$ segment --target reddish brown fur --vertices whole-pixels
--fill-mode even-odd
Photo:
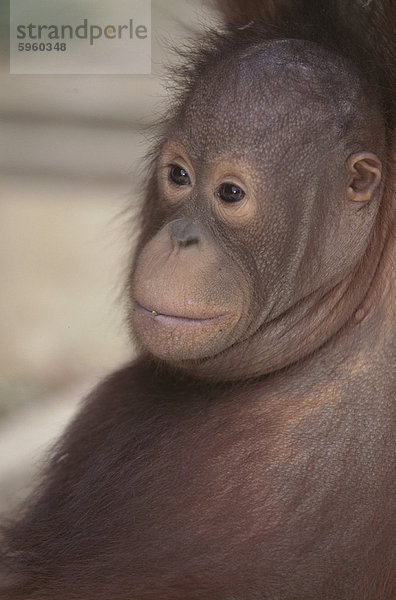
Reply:
[[[172,298],[174,311],[220,308],[239,294],[242,280],[247,289],[243,338],[204,358],[187,358],[199,343],[205,353],[204,333],[188,337],[180,323],[164,337],[162,360],[156,356],[155,322],[132,318],[142,342],[141,357],[100,384],[58,444],[39,488],[16,520],[3,529],[1,600],[349,600],[396,600],[396,419],[394,365],[395,291],[391,284],[394,275],[395,171],[393,160],[395,65],[393,2],[232,1],[219,3],[229,27],[189,56],[194,68],[184,76],[184,90],[158,148],[142,214],[141,233],[128,289],[132,300],[154,296],[150,310]],[[349,99],[348,84],[366,92],[346,125],[340,117],[344,138],[332,133],[338,148],[322,157],[321,120],[315,147],[297,145],[310,121],[299,122],[314,90],[324,91],[321,71],[338,82],[338,101]],[[256,153],[257,124],[282,114],[282,99],[269,96],[263,104],[254,80],[245,91],[246,72],[258,79],[265,64],[265,87],[303,95],[304,103],[296,106],[297,118],[286,120],[293,159],[281,153],[283,126]],[[208,192],[231,148],[239,178],[252,177],[260,191],[240,220]],[[169,138],[191,170],[190,188],[171,188],[168,179],[157,174]],[[369,163],[385,165],[384,184],[370,192],[368,201],[361,201],[359,189],[370,190],[370,169],[360,161],[351,186],[343,155],[370,150]],[[305,68],[313,66],[305,89],[297,78],[285,89],[283,79],[268,68],[294,48]],[[352,256],[336,246],[329,257],[340,257],[336,269],[325,252],[322,263],[316,261],[321,250],[337,239],[337,231],[322,229],[339,208],[350,226],[342,241]],[[279,169],[279,152],[283,169],[268,182],[271,159]],[[282,228],[289,237],[285,248],[276,241]],[[261,314],[272,290],[274,299],[268,315]],[[172,353],[180,332],[182,359]],[[287,249],[293,242],[302,257],[299,262]],[[272,41],[287,38],[283,55]],[[312,164],[308,172],[300,166],[309,154]],[[216,343],[223,344],[224,331],[216,331]],[[346,205],[345,185],[349,186],[352,202]],[[228,113],[218,110],[230,97]],[[218,134],[208,130],[208,122],[220,128]],[[278,261],[279,247],[284,254],[284,263]],[[289,187],[291,198],[281,195]],[[155,271],[155,281],[145,285]]]

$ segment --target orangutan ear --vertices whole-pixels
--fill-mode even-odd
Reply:
[[[348,199],[357,202],[367,202],[371,200],[379,186],[381,180],[382,170],[382,164],[378,157],[373,153],[361,151],[350,155],[346,163],[347,168],[350,176],[346,193]]]

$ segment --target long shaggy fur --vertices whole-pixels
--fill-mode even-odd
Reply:
[[[241,434],[239,408],[230,417],[229,400],[233,388],[227,385],[200,389],[201,383],[188,377],[177,380],[174,374],[153,372],[151,364],[141,361],[112,376],[89,398],[83,411],[60,441],[37,494],[27,505],[24,516],[5,529],[0,556],[0,600],[99,600],[156,597],[161,600],[161,584],[188,564],[193,573],[198,554],[205,565],[209,553],[205,544],[192,547],[190,538],[186,540],[186,550],[173,546],[172,523],[163,512],[162,497],[167,491],[174,513],[190,509],[178,505],[171,489],[179,485],[178,475],[188,469],[192,478],[196,456],[189,446],[193,439],[200,453],[207,453],[209,463],[221,444],[222,424],[235,418],[232,432],[238,442]],[[216,0],[216,6],[223,16],[224,26],[221,31],[213,32],[186,53],[187,68],[180,71],[180,95],[174,111],[180,110],[187,96],[209,68],[220,60],[269,40],[290,38],[314,42],[353,63],[382,115],[391,140],[396,122],[396,0]],[[367,535],[367,563],[380,579],[360,582],[361,590],[353,589],[348,597],[354,600],[390,600],[396,587],[396,570],[391,556],[384,567],[382,557],[393,542],[394,533],[382,519],[382,514],[369,514],[368,530],[384,529],[382,547],[372,547]],[[347,415],[344,433],[342,419],[334,425],[331,420],[312,424],[318,449],[328,429],[339,427],[342,440],[350,435],[354,425],[352,412]],[[139,531],[139,517],[145,525],[153,519],[153,529],[159,527],[169,546],[149,545]],[[147,187],[146,206],[141,219],[142,241],[152,223],[150,204],[158,192],[153,177]],[[210,600],[189,576],[187,568],[185,587],[188,600]],[[217,549],[218,573],[221,578],[228,553],[232,555],[232,545],[220,539]],[[389,500],[393,473],[385,473],[381,499],[383,507]],[[244,498],[241,519],[254,509],[238,480],[234,490]],[[309,586],[316,573],[310,571],[304,582],[298,581],[301,565],[290,562],[290,568],[300,586]],[[267,585],[283,585],[283,577],[269,569]],[[140,574],[142,588],[129,591],[134,569]],[[283,408],[280,404],[267,418],[270,431]],[[380,216],[381,232],[389,227],[388,204]],[[248,465],[254,450],[235,455],[235,460]],[[126,521],[132,531],[136,520],[136,539],[123,537]],[[229,599],[229,579],[224,575],[221,600]],[[367,476],[373,477],[381,456],[377,462],[367,463]],[[274,560],[275,543],[268,545],[267,565]],[[181,597],[169,582],[167,600]],[[124,545],[106,555],[118,535]],[[308,521],[307,528],[297,533],[296,547],[310,530]],[[236,518],[225,504],[224,517],[234,523]],[[136,564],[130,565],[130,546],[135,546]],[[205,513],[198,504],[196,513],[205,526]],[[331,501],[323,491],[325,510],[331,511]],[[227,491],[232,468],[220,488]],[[320,598],[334,600],[342,596],[326,595],[326,588]],[[118,595],[114,595],[113,580],[116,576],[119,584]],[[342,497],[343,481],[342,477],[336,494]],[[163,562],[171,566],[169,573],[161,571]],[[171,482],[167,474],[173,470],[177,477]],[[153,592],[147,592],[146,582],[149,578]],[[44,594],[37,581],[47,583]],[[287,598],[298,597],[292,587]],[[323,477],[320,463],[316,467],[319,478]],[[336,525],[348,517],[340,513]],[[241,530],[241,545],[245,543],[245,530]],[[315,559],[315,548],[305,552]],[[278,541],[278,553],[282,550],[282,540]],[[173,441],[179,450],[172,454]],[[284,598],[280,592],[270,597]],[[327,571],[320,574],[326,582]],[[189,454],[187,468],[183,460]],[[131,498],[136,510],[131,512]],[[147,409],[147,396],[152,404]],[[177,560],[182,553],[184,563]],[[291,521],[297,516],[292,510]],[[194,438],[197,428],[201,434]]]

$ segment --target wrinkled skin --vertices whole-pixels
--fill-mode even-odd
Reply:
[[[224,379],[259,375],[285,366],[322,344],[349,319],[370,286],[370,274],[351,285],[352,273],[365,252],[379,206],[384,132],[377,114],[359,102],[360,87],[356,75],[339,60],[331,60],[324,76],[317,70],[318,58],[311,45],[293,41],[272,43],[266,51],[213,67],[171,123],[170,135],[159,156],[155,173],[157,189],[151,229],[144,233],[144,242],[132,280],[132,296],[138,304],[133,315],[133,329],[144,346],[152,353],[194,373]],[[215,194],[223,183],[239,185],[246,195],[240,202],[225,202]],[[168,178],[171,164],[182,166],[190,177],[190,185],[177,185]],[[193,322],[164,318],[163,314],[193,318]],[[331,102],[326,98],[330,87],[339,91]],[[306,101],[307,87],[313,96],[310,102]],[[362,119],[370,121],[362,133]],[[198,366],[192,359],[204,359]]]
[[[93,394],[61,442],[38,496],[24,517],[7,534],[8,590],[2,598],[38,600],[159,600],[392,600],[396,597],[395,484],[394,330],[390,222],[392,198],[384,184],[384,167],[388,157],[382,122],[373,104],[364,97],[360,81],[353,68],[307,43],[273,43],[247,56],[211,67],[175,115],[162,142],[146,198],[145,217],[129,284],[132,329],[142,349],[141,359],[110,377]],[[230,183],[234,185],[237,201],[230,201]]]

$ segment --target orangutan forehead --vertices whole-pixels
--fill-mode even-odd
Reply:
[[[225,137],[230,144],[255,143],[259,137],[261,142],[271,136],[281,137],[286,134],[295,138],[295,130],[302,127],[315,133],[325,127],[327,136],[345,131],[345,125],[356,117],[360,108],[359,96],[360,86],[358,77],[343,59],[328,54],[324,68],[323,62],[319,62],[316,44],[294,40],[279,40],[252,49],[237,57],[225,57],[216,64],[208,67],[202,80],[191,89],[171,128],[179,130],[186,140],[200,139],[203,144],[223,143]],[[320,54],[327,53],[321,48]]]
[[[206,157],[210,153],[216,154],[221,150],[262,149],[267,145],[272,146],[275,139],[278,145],[287,145],[310,136],[321,137],[323,143],[329,142],[332,147],[339,141],[360,135],[368,128],[367,123],[372,122],[373,104],[366,96],[365,85],[356,69],[347,61],[311,42],[296,40],[276,40],[256,46],[234,56],[225,56],[215,63],[208,65],[202,77],[185,96],[185,101],[171,125],[172,132],[188,146],[194,146],[197,152],[204,148]],[[371,130],[381,131],[377,123]],[[371,132],[366,138],[370,142]]]

